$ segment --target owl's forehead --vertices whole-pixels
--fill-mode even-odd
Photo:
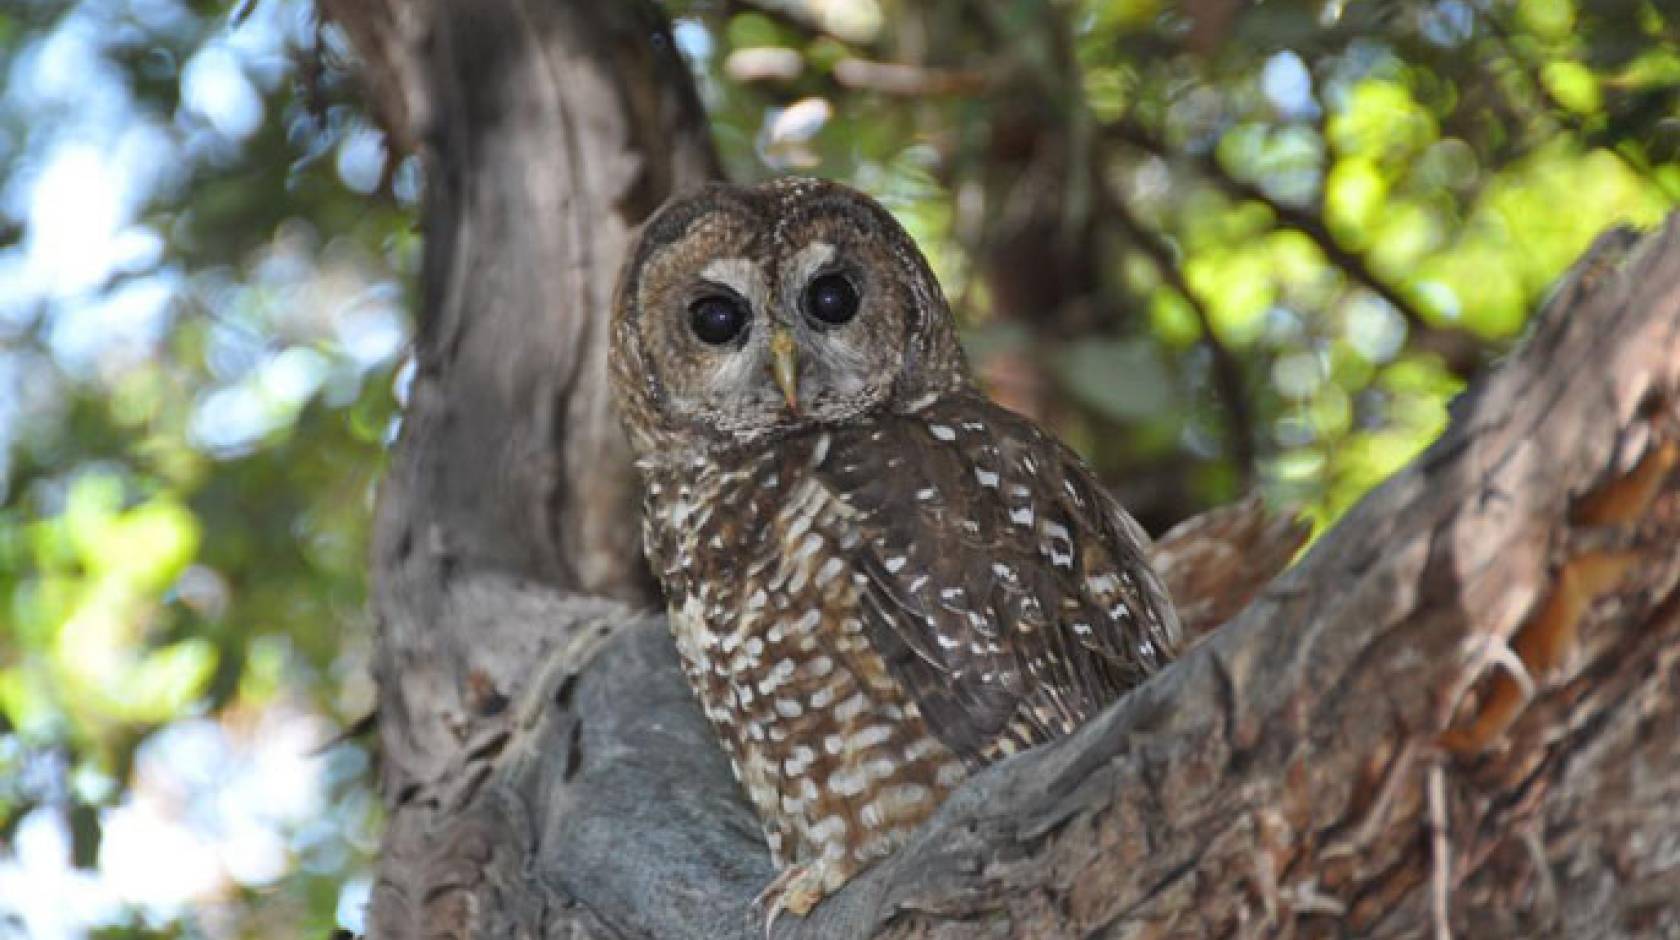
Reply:
[[[817,211],[799,210],[777,215],[770,230],[770,250],[779,263],[785,263],[807,253],[817,246],[825,246],[830,249],[843,246],[856,246],[861,240],[864,233],[856,218],[837,208],[818,207]]]
[[[870,256],[889,253],[906,240],[894,236],[895,221],[866,195],[831,182],[804,178],[782,178],[749,187],[715,185],[673,202],[652,221],[644,239],[643,262],[656,279],[700,275],[720,259],[730,261],[738,274],[752,268],[756,277],[777,281],[840,259],[868,265]]]
[[[775,251],[782,254],[797,252],[814,242],[841,244],[855,241],[876,231],[881,226],[871,200],[862,194],[823,181],[804,179],[784,179],[766,185],[761,192],[760,208]]]
[[[701,266],[709,258],[732,254],[745,254],[753,251],[757,242],[761,240],[762,224],[748,208],[743,206],[724,206],[697,217],[671,246],[679,261]]]
[[[719,259],[732,259],[766,271],[808,268],[813,260],[826,261],[842,249],[858,244],[861,235],[856,221],[841,211],[813,212],[801,207],[791,212],[758,211],[732,206],[698,217],[679,239],[667,245],[665,263],[675,268],[703,271]]]

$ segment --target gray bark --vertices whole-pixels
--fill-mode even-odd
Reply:
[[[910,844],[778,936],[1172,936],[1261,935],[1680,936],[1680,480],[1680,221],[1655,236],[1608,236],[1540,314],[1532,338],[1456,404],[1451,429],[1425,455],[1361,503],[1299,563],[1174,666],[1068,739],[1018,756],[968,782]],[[413,395],[381,499],[374,559],[383,794],[390,813],[368,931],[372,936],[757,937],[762,929],[749,901],[773,874],[755,824],[684,685],[640,561],[628,470],[605,397],[603,331],[617,259],[635,225],[670,192],[716,174],[701,112],[657,12],[644,2],[322,0],[361,51],[376,111],[427,159],[425,287]],[[1274,527],[1247,525],[1222,552],[1194,525],[1157,556],[1186,606],[1223,620],[1257,569],[1247,541],[1287,542]],[[1532,678],[1534,696],[1517,696],[1512,672]],[[1234,556],[1229,576],[1208,578],[1209,565]]]

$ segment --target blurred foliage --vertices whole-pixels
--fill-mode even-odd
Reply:
[[[365,561],[371,499],[396,411],[392,380],[407,334],[407,291],[418,264],[411,178],[374,193],[384,161],[379,136],[355,112],[332,50],[318,56],[313,12],[305,2],[263,2],[236,16],[217,4],[152,0],[7,3],[0,25],[0,494],[0,829],[10,850],[0,865],[0,921],[32,935],[325,936],[337,923],[342,887],[364,890],[377,819],[363,741],[328,747],[335,732],[371,710]]]
[[[888,202],[928,250],[965,323],[979,370],[1004,401],[1045,418],[1090,456],[1154,530],[1253,485],[1305,507],[1322,528],[1442,430],[1448,402],[1473,372],[1510,346],[1556,277],[1608,226],[1654,226],[1680,199],[1680,12],[1654,0],[1272,0],[1260,5],[1233,0],[691,0],[671,3],[730,167],[739,178],[794,171],[849,179]]]
[[[356,922],[378,821],[364,741],[331,742],[370,707],[365,562],[372,496],[396,413],[418,250],[416,161],[389,159],[346,84],[344,40],[301,0],[259,0],[238,11],[208,0],[18,0],[0,11],[0,763],[0,927],[43,936],[316,936]],[[729,168],[738,180],[794,171],[843,178],[882,198],[926,248],[957,307],[979,372],[997,397],[1046,421],[1088,455],[1153,530],[1256,485],[1327,523],[1434,439],[1465,380],[1511,345],[1560,272],[1607,226],[1656,224],[1680,199],[1680,12],[1649,0],[667,0]]]

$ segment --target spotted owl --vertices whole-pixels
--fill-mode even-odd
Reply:
[[[842,185],[806,179],[783,179],[753,187],[712,186],[671,202],[649,221],[627,260],[616,294],[610,357],[613,390],[643,477],[645,551],[667,594],[670,623],[685,673],[759,816],[779,875],[762,896],[771,913],[804,913],[856,873],[894,851],[968,773],[1031,745],[1061,736],[1160,668],[1172,655],[1181,632],[1166,591],[1146,560],[1148,538],[1073,452],[1028,420],[988,401],[972,384],[943,292],[911,239],[880,204]]]

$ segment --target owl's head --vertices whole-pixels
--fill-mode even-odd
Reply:
[[[885,410],[913,411],[968,383],[947,302],[921,253],[889,213],[871,198],[835,183],[793,177],[750,187],[714,185],[675,199],[651,217],[627,259],[615,296],[611,362],[613,389],[636,451],[645,455],[675,448],[735,446],[817,426],[844,424]]]

